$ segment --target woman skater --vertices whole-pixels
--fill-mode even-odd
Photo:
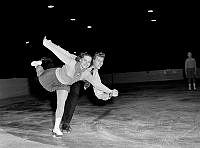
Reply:
[[[61,121],[64,109],[64,105],[68,95],[68,93],[70,90],[70,85],[80,79],[81,73],[89,67],[92,59],[90,55],[86,53],[81,54],[80,59],[79,61],[76,61],[77,56],[71,54],[67,51],[56,45],[49,40],[46,39],[46,36],[43,41],[43,45],[53,52],[64,64],[61,68],[52,68],[44,70],[42,66],[41,67],[42,61],[42,60],[38,61],[34,61],[30,64],[36,68],[37,75],[40,83],[46,90],[51,92],[56,91],[57,97],[57,107],[55,115],[55,122],[53,130],[53,135],[58,136],[62,136],[63,134],[60,130],[59,126]]]

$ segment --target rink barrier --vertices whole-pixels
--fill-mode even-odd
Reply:
[[[0,99],[6,98],[10,98],[15,97],[27,95],[29,94],[29,87],[28,78],[12,78],[8,79],[0,79]]]
[[[185,78],[184,71],[183,69],[166,69],[162,70],[147,71],[137,72],[131,72],[121,73],[103,74],[102,76],[100,71],[100,76],[102,80],[103,84],[109,85],[118,84],[129,83],[144,82],[159,81],[178,80],[182,80]],[[30,93],[30,80],[27,78],[13,78],[9,79],[0,79],[0,99],[5,98],[10,98],[20,96],[29,95]],[[199,78],[200,76],[200,69],[198,69],[197,72],[197,78]]]
[[[105,84],[117,84],[128,83],[145,82],[161,81],[176,80],[181,80],[185,79],[184,69],[165,69],[163,70],[145,71],[138,72],[134,72],[118,73],[107,74],[101,75],[102,81]],[[197,69],[197,78],[199,78],[200,76],[200,69]]]

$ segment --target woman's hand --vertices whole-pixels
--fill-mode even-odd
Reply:
[[[43,43],[47,42],[45,43],[50,42],[52,41],[50,39],[49,41],[46,37],[46,35],[43,40]]]

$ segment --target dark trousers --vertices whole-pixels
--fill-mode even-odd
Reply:
[[[83,81],[79,81],[73,84],[72,85],[70,88],[70,92],[67,99],[65,103],[64,114],[63,112],[62,123],[64,124],[68,124],[70,123],[74,113],[76,107],[80,99],[84,89],[84,83]]]

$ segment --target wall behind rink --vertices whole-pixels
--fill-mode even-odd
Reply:
[[[20,96],[28,95],[29,93],[29,87],[28,78],[13,78],[9,79],[0,79],[0,99],[6,98],[10,98]]]
[[[105,84],[115,84],[130,83],[143,82],[160,81],[177,80],[182,80],[185,78],[184,71],[183,69],[167,69],[163,70],[159,70],[149,71],[135,72],[119,73],[107,74],[101,75],[102,81]],[[197,72],[197,78],[199,78],[200,74],[200,69],[198,69]]]

